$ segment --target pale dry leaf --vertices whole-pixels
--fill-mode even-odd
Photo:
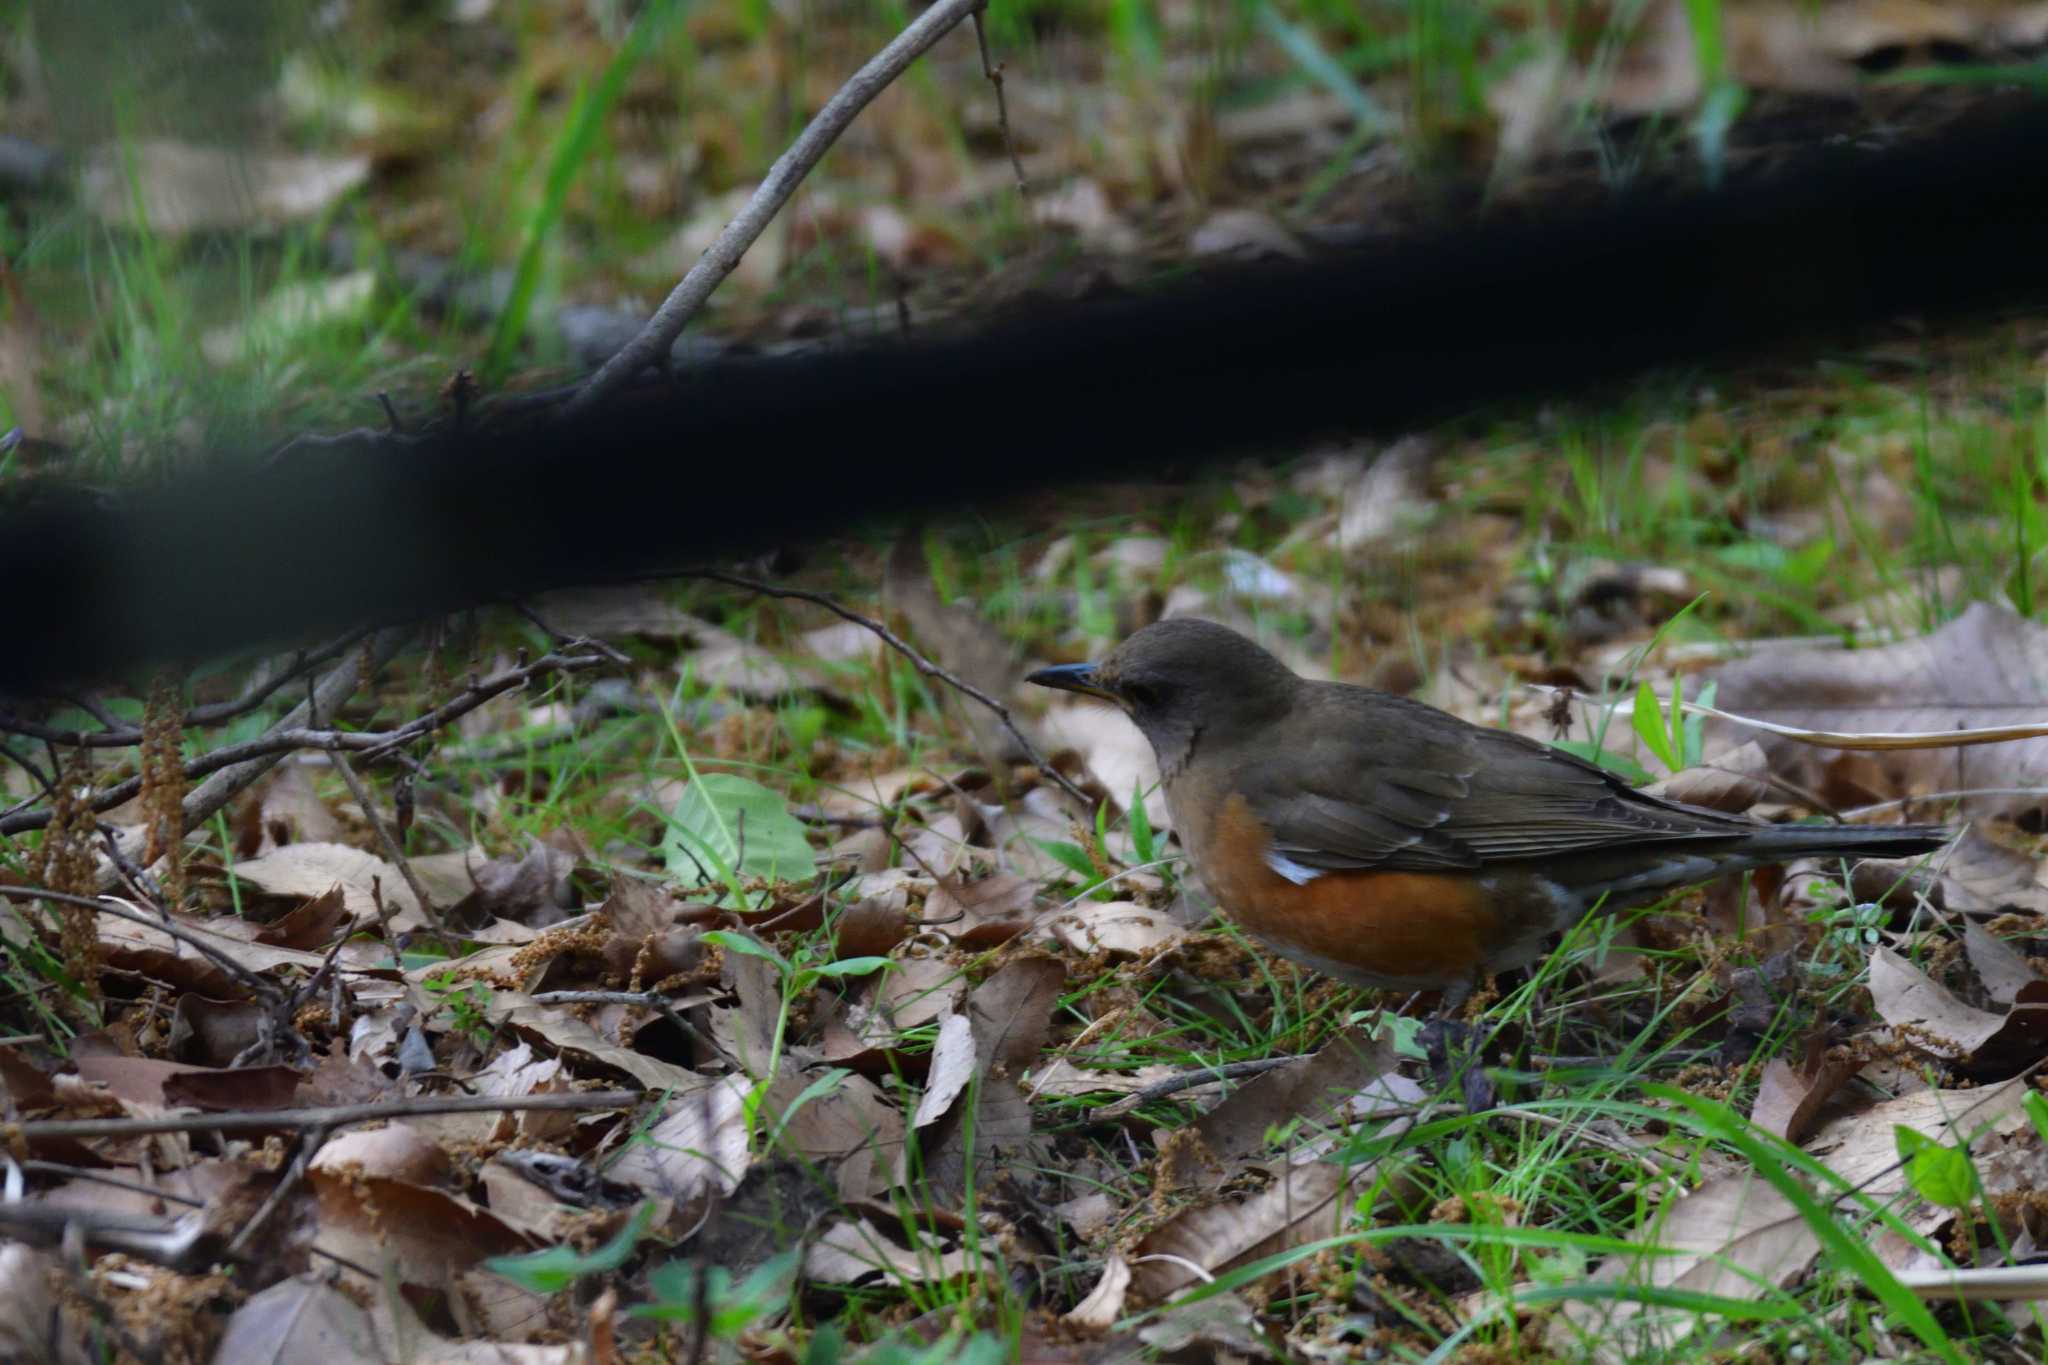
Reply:
[[[341,1361],[378,1359],[376,1336],[369,1314],[333,1285],[317,1277],[305,1276],[280,1281],[249,1298],[230,1316],[212,1357],[214,1365],[280,1365],[284,1362],[311,1360]]]
[[[158,138],[99,149],[88,157],[80,176],[80,196],[94,214],[109,224],[171,234],[277,225],[317,215],[368,178],[369,157],[257,152],[221,146],[204,146]]]
[[[417,1127],[414,1119],[373,1129],[352,1129],[337,1135],[323,1144],[310,1162],[310,1168],[336,1174],[355,1172],[422,1184],[437,1182],[450,1172],[449,1158],[440,1145]]]
[[[1716,706],[1722,710],[1801,729],[1865,733],[1928,732],[2038,723],[2048,699],[2048,629],[2005,608],[1979,602],[1934,633],[1867,650],[1765,650],[1718,671]],[[2048,787],[2048,738],[2007,743],[1856,755],[1852,784],[1871,800],[1986,788]],[[1765,734],[1757,738],[1778,776],[1798,787],[1825,795],[1842,790],[1832,769],[1843,755]],[[2037,797],[1984,796],[1965,799],[1966,811],[2013,815],[2043,806]],[[1747,738],[1739,727],[1712,721],[1708,734]]]
[[[2030,1123],[2021,1104],[2028,1088],[2023,1078],[1975,1089],[1930,1089],[1888,1100],[1862,1111],[1829,1118],[1806,1143],[1806,1149],[1847,1182],[1878,1201],[1891,1198],[1907,1188],[1907,1176],[1897,1154],[1895,1126],[1907,1126],[1936,1141],[1954,1146],[1962,1138],[1974,1139],[1985,1134],[2007,1135],[2024,1129]]]
[[[855,1284],[882,1274],[894,1281],[910,1283],[933,1283],[957,1278],[968,1270],[971,1260],[964,1249],[940,1250],[931,1247],[929,1238],[912,1228],[911,1235],[919,1244],[914,1250],[880,1231],[869,1218],[862,1217],[837,1220],[809,1245],[804,1260],[805,1278],[829,1284]]]
[[[421,1130],[458,1149],[512,1141],[516,1137],[529,1144],[564,1142],[573,1131],[577,1120],[572,1111],[505,1111],[494,1113],[430,1115],[415,1119]],[[560,1058],[540,1056],[522,1039],[510,1047],[500,1048],[480,1070],[467,1078],[467,1093],[501,1098],[512,1098],[569,1089],[568,1078]]]
[[[1214,211],[1191,233],[1188,250],[1196,257],[1217,257],[1236,260],[1252,260],[1267,258],[1304,259],[1306,252],[1300,241],[1274,217],[1260,210],[1242,207],[1224,207]]]
[[[2041,984],[2044,979],[2031,968],[2028,958],[1975,922],[1971,921],[1964,925],[1964,943],[1967,957],[1990,998],[1997,1003],[2009,1006],[2014,1004],[2023,990]]]
[[[975,1046],[971,1104],[955,1102],[931,1128],[926,1151],[926,1173],[932,1189],[958,1195],[972,1178],[986,1181],[1003,1162],[1022,1169],[1037,1169],[1044,1159],[1020,1082],[1043,1046],[1066,974],[1063,963],[1047,958],[1015,958],[996,970],[969,995],[965,1010]]]
[[[1925,894],[1938,909],[1974,915],[1992,915],[2014,910],[2048,914],[2048,883],[2042,879],[2048,868],[2029,855],[1988,838],[1980,827],[1982,822],[1974,822],[1931,865],[1922,859],[1870,860],[1855,865],[1851,886],[1858,899],[1891,902],[1898,893]]]
[[[1040,723],[1041,732],[1055,753],[1066,751],[1077,755],[1090,776],[1119,808],[1127,808],[1136,793],[1142,793],[1147,817],[1161,835],[1172,827],[1153,749],[1129,718],[1114,706],[1087,701],[1055,704],[1047,708]]]
[[[1187,937],[1186,931],[1164,913],[1129,902],[1088,902],[1057,914],[1040,926],[1035,937],[1057,942],[1079,954],[1108,953],[1112,958],[1147,958]]]
[[[1428,472],[1437,444],[1425,435],[1410,434],[1390,443],[1342,490],[1336,545],[1341,553],[1351,555],[1371,551],[1421,527],[1434,514],[1435,506],[1428,489]]]
[[[1591,1276],[1595,1284],[1625,1284],[1750,1300],[1799,1276],[1819,1250],[1819,1241],[1789,1201],[1754,1171],[1740,1171],[1710,1180],[1665,1202],[1630,1238],[1645,1254],[1610,1256]],[[1569,1302],[1553,1331],[1553,1346],[1568,1354],[1590,1347],[1600,1361],[1622,1362],[1649,1351],[1664,1352],[1674,1349],[1704,1321],[1695,1313],[1674,1313],[1623,1299]]]
[[[1113,209],[1101,183],[1082,177],[1055,191],[1035,193],[1032,198],[1033,215],[1039,223],[1071,230],[1089,248],[1118,256],[1135,252],[1139,246],[1138,233]]]
[[[951,1012],[943,1018],[933,1047],[924,1090],[912,1121],[912,1127],[922,1128],[944,1116],[967,1087],[975,1072],[977,1060],[973,1029],[966,1015]]]
[[[1106,1191],[1090,1190],[1054,1206],[1054,1211],[1082,1243],[1090,1243],[1114,1223],[1118,1212],[1116,1202]]]
[[[1130,1095],[1179,1074],[1174,1068],[1160,1064],[1148,1064],[1131,1071],[1099,1070],[1078,1065],[1068,1057],[1061,1057],[1048,1064],[1034,1068],[1026,1087],[1032,1099],[1051,1099],[1106,1095]]]
[[[544,594],[534,600],[532,610],[553,628],[568,635],[602,639],[638,638],[661,642],[693,641],[724,633],[675,606],[669,588],[650,582],[596,588],[566,589]]]
[[[751,1087],[743,1078],[727,1076],[708,1083],[701,1081],[671,1097],[658,1121],[634,1137],[604,1173],[611,1179],[640,1187],[652,1195],[672,1200],[680,1212],[710,1194],[727,1195],[737,1188],[748,1167],[749,1153],[745,1105]]]
[[[1110,1330],[1123,1315],[1125,1297],[1132,1278],[1132,1270],[1121,1255],[1112,1254],[1105,1264],[1102,1275],[1088,1295],[1063,1317],[1065,1321],[1085,1330],[1101,1332]]]

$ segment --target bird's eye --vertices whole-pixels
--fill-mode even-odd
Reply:
[[[1157,689],[1152,685],[1144,682],[1126,682],[1122,689],[1123,697],[1134,706],[1142,708],[1149,708],[1156,704],[1158,697]]]

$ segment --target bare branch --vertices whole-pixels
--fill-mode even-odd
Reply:
[[[242,744],[223,747],[192,759],[183,766],[188,780],[209,777],[209,782],[187,797],[185,825],[188,830],[211,815],[288,752],[307,749],[357,752],[375,761],[545,673],[578,671],[608,663],[602,656],[554,654],[472,681],[450,701],[392,730],[360,732],[307,728],[308,710],[303,703],[262,736]],[[321,713],[329,714],[355,690],[339,690],[337,675],[356,667],[353,656],[315,687]],[[94,812],[105,811],[133,798],[141,790],[138,776],[97,792],[89,803]],[[51,812],[40,809],[0,816],[0,836],[46,827]],[[384,653],[382,643],[372,647],[380,666],[396,652],[398,640]],[[232,787],[214,785],[224,777],[233,782]]]
[[[563,410],[567,416],[582,413],[621,389],[644,370],[664,360],[681,331],[773,219],[805,177],[866,105],[947,32],[984,7],[988,0],[937,0],[848,80],[823,107],[768,172],[757,190],[695,263],[641,331],[582,385]]]

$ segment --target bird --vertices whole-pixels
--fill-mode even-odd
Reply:
[[[1348,683],[1306,680],[1254,641],[1216,622],[1174,617],[1139,629],[1098,662],[1039,668],[1027,682],[1104,699],[1120,706],[1149,742],[1158,761],[1168,813],[1189,860],[1226,914],[1280,955],[1356,987],[1442,993],[1438,1013],[1453,1014],[1485,976],[1529,966],[1585,914],[1647,904],[1721,874],[1809,857],[1913,857],[1940,848],[1952,835],[1945,826],[1776,825],[1654,796],[1574,754],[1514,733],[1475,725],[1414,699]]]

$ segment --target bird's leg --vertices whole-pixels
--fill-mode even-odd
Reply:
[[[1494,1107],[1497,1099],[1491,1079],[1486,1075],[1482,1050],[1472,1028],[1456,1018],[1459,1010],[1472,994],[1477,981],[1467,978],[1444,988],[1436,1011],[1417,1038],[1428,1055],[1432,1077],[1438,1085],[1447,1085],[1456,1079],[1468,1112],[1479,1112]]]

